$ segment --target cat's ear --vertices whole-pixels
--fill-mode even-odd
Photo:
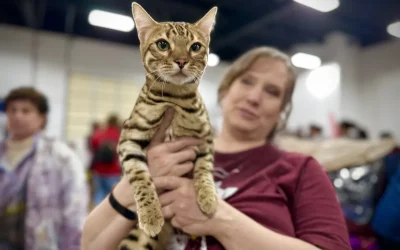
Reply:
[[[132,5],[132,13],[136,28],[137,28],[138,36],[140,41],[142,42],[146,39],[149,32],[153,26],[157,24],[157,22],[153,20],[153,18],[144,10],[142,6],[135,2],[133,2]]]
[[[214,7],[210,10],[209,10],[207,14],[194,24],[198,27],[198,28],[204,32],[204,33],[209,35],[213,29],[214,28],[215,20],[217,12],[217,7]]]

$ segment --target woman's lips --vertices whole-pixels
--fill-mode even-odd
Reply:
[[[258,117],[257,116],[257,115],[250,111],[246,109],[242,108],[240,108],[239,111],[240,111],[240,115],[244,118],[246,119],[250,119],[252,120]]]

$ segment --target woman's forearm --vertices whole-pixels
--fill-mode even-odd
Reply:
[[[227,250],[241,250],[245,249],[252,250],[264,249],[285,250],[289,249],[304,250],[318,250],[318,248],[308,243],[301,240],[276,233],[262,226],[247,216],[225,202],[221,201],[221,206],[223,207],[219,213],[218,211],[212,223],[215,229],[213,235]]]
[[[94,209],[86,218],[83,230],[81,244],[83,250],[102,250],[117,249],[119,244],[128,234],[136,222],[128,220],[115,211],[110,204],[107,198]],[[120,195],[121,188],[117,186],[113,191],[114,197],[123,205],[127,205],[119,201],[123,201],[123,195]]]

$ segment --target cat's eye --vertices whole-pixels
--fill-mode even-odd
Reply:
[[[195,52],[199,50],[200,50],[201,46],[200,43],[195,43],[191,46],[191,50]]]
[[[158,42],[157,40],[157,44],[156,42],[158,48],[163,51],[164,51],[168,50],[170,46],[168,42],[164,40],[159,40]]]

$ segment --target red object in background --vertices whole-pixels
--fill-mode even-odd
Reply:
[[[93,151],[93,152],[97,150],[103,140],[109,140],[113,141],[117,145],[119,140],[120,132],[119,128],[113,127],[106,127],[108,128],[100,129],[96,130],[92,136],[90,140],[90,147]],[[121,170],[118,157],[117,156],[112,164],[94,163],[91,167],[92,170],[96,173],[100,175],[109,176],[114,176],[119,175],[121,174]]]
[[[340,136],[339,131],[339,125],[336,120],[334,113],[329,113],[329,122],[331,127],[332,133],[332,137],[334,138],[338,138]]]

